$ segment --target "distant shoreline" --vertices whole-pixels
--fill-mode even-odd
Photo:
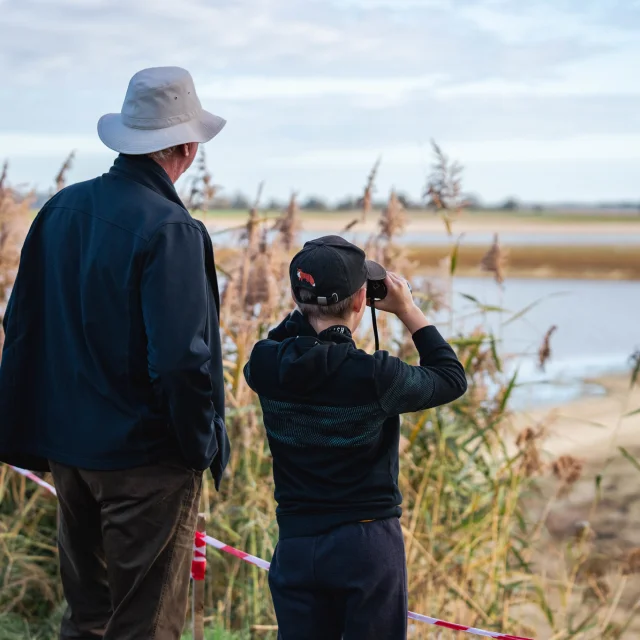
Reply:
[[[603,234],[636,234],[640,245],[640,215],[546,213],[539,215],[529,212],[509,212],[479,211],[465,212],[451,218],[453,235],[478,233],[561,234],[596,235]],[[379,229],[380,210],[371,212],[365,222],[361,221],[361,211],[300,211],[299,219],[305,231],[338,232],[352,222],[358,221],[353,230],[357,232],[376,233]],[[406,211],[407,223],[405,233],[433,233],[441,236],[447,234],[442,217],[432,211]],[[195,212],[195,217],[202,219],[212,231],[240,226],[247,221],[247,211],[213,210],[205,213]],[[259,211],[259,217],[274,218],[280,214],[275,211]]]
[[[495,213],[465,213],[453,220],[451,243],[447,242],[446,230],[442,219],[432,212],[407,212],[407,224],[403,237],[403,245],[421,274],[443,273],[443,263],[452,252],[452,246],[462,234],[472,235],[480,233],[489,238],[495,233],[521,236],[524,243],[503,244],[507,258],[506,277],[547,279],[640,280],[640,216],[623,220],[616,218],[612,220],[594,216],[586,222],[583,215],[571,220],[570,214],[562,216]],[[362,234],[375,234],[379,228],[379,212],[373,212],[365,222],[360,221],[360,211],[345,212],[300,212],[300,223],[304,231],[318,234],[343,233],[349,222],[358,221],[351,231]],[[464,235],[457,253],[455,275],[467,277],[488,277],[478,266],[491,243],[466,243]],[[215,240],[229,237],[223,231],[231,229],[241,229],[246,222],[248,216],[242,212],[213,211],[198,217],[204,221]],[[544,243],[543,236],[559,235],[579,235],[582,241],[578,244]],[[609,234],[637,238],[637,243],[605,244],[601,239]],[[217,249],[220,254],[234,252],[233,244]],[[419,241],[412,242],[412,234],[427,235]],[[260,215],[269,219],[276,216],[276,211]],[[430,233],[436,238],[438,242],[429,242]],[[526,242],[527,236],[531,236],[531,243]]]
[[[505,278],[562,279],[640,281],[640,245],[595,245],[515,245],[503,248],[508,261],[505,271]],[[421,245],[407,248],[409,257],[417,264],[420,272],[427,274],[442,273],[442,263],[450,253],[449,247],[438,245],[429,246]],[[458,250],[455,274],[459,276],[472,277],[487,277],[488,274],[480,269],[480,262],[487,250],[487,246],[462,244]]]

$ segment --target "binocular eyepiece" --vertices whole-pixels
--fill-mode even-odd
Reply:
[[[387,295],[388,291],[386,286],[384,280],[368,280],[367,283],[366,297],[370,300],[383,300]],[[407,280],[406,283],[410,291],[413,291],[410,284]]]
[[[386,297],[388,292],[384,280],[368,280],[367,283],[366,297],[370,300],[382,300]]]

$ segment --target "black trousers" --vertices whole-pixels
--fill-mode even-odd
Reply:
[[[364,523],[355,523],[341,526],[325,534],[314,537],[288,538],[278,542],[269,573],[269,582],[278,623],[280,640],[404,640],[407,635],[407,616],[408,610],[405,550],[401,529],[398,518],[394,518]]]
[[[58,541],[62,584],[68,607],[62,622],[60,640],[180,640],[186,616],[193,542],[203,474],[172,464],[159,464],[119,471],[85,471],[50,462],[59,500],[59,532]]]

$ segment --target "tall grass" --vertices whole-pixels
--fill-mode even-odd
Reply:
[[[500,339],[481,328],[488,309],[478,303],[478,329],[469,334],[452,333],[452,342],[468,373],[469,393],[453,405],[403,416],[400,486],[404,496],[403,526],[409,570],[410,608],[459,623],[502,632],[562,640],[570,638],[621,638],[636,614],[634,609],[619,614],[616,609],[626,585],[624,572],[588,571],[592,540],[583,534],[562,543],[555,567],[542,562],[541,553],[547,543],[544,520],[553,502],[544,505],[541,517],[531,518],[524,505],[537,492],[539,476],[555,472],[556,494],[568,490],[580,474],[570,456],[552,466],[544,465],[540,450],[543,430],[532,426],[516,434],[511,431],[510,398],[518,382],[501,356]],[[261,216],[259,194],[244,227],[237,232],[238,251],[228,253],[219,266],[224,285],[221,324],[224,347],[224,375],[227,392],[227,424],[233,448],[221,494],[216,493],[210,480],[205,481],[202,505],[212,535],[256,555],[270,559],[277,539],[270,455],[258,402],[243,380],[242,369],[252,347],[291,307],[287,267],[300,225],[295,196],[278,219]],[[12,637],[6,629],[28,628],[33,638],[45,637],[60,610],[61,594],[56,572],[55,528],[55,500],[6,468],[0,468],[0,638]],[[210,551],[206,587],[206,613],[214,637],[226,630],[259,637],[275,637],[269,627],[275,623],[265,572],[233,557]],[[441,287],[414,276],[415,297],[428,314],[448,308],[458,262],[458,243],[455,239],[456,215],[460,208],[460,169],[439,151],[427,191],[451,235]],[[379,232],[370,238],[366,251],[393,269],[411,277],[415,264],[396,241],[405,224],[404,212],[394,193],[380,216]],[[381,342],[386,348],[414,361],[416,356],[410,340],[382,314],[380,320]],[[415,623],[411,638],[455,638],[458,634]],[[505,276],[506,262],[495,255],[484,262],[501,284]],[[367,180],[362,216],[372,215],[366,193],[373,193],[377,164]],[[365,328],[356,336],[361,348],[372,349],[372,337]],[[193,201],[203,201],[192,191]],[[448,325],[455,329],[454,317]]]

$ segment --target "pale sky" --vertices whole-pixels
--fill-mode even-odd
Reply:
[[[97,139],[96,122],[102,113],[119,111],[130,75],[147,66],[179,65],[191,70],[204,107],[228,119],[228,126],[207,147],[210,169],[228,194],[239,189],[251,194],[264,178],[266,197],[286,197],[293,188],[303,195],[320,194],[332,199],[360,192],[375,158],[382,156],[377,195],[382,197],[393,186],[418,198],[430,163],[429,141],[432,137],[465,166],[465,188],[491,203],[509,196],[540,201],[640,200],[640,0],[0,0],[0,158],[9,157],[12,181],[48,188],[68,150],[77,149],[77,161],[69,178],[80,181],[106,171],[114,155]]]

